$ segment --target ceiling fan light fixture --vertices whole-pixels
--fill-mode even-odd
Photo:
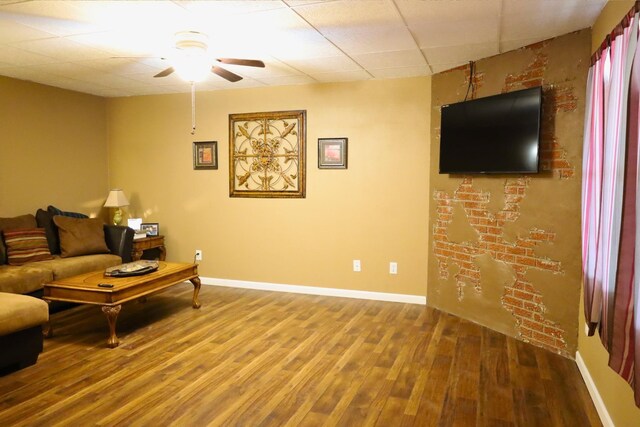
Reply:
[[[175,34],[177,53],[173,61],[173,65],[177,73],[181,78],[190,82],[198,82],[204,80],[209,73],[211,68],[211,59],[207,54],[207,36],[203,33],[192,31],[182,31]]]
[[[174,62],[174,67],[178,75],[183,79],[190,82],[199,82],[204,80],[209,73],[211,68],[210,59],[206,57],[206,55],[188,55],[183,55]]]

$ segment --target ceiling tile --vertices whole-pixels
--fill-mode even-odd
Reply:
[[[24,41],[34,40],[55,37],[55,35],[26,26],[3,17],[3,15],[0,8],[0,44],[6,44]]]
[[[361,70],[361,67],[351,59],[345,56],[336,56],[338,57],[321,58],[301,60],[290,60],[286,62],[288,64],[304,73],[309,74],[317,73],[334,72],[354,71]]]
[[[444,63],[453,63],[473,61],[492,56],[498,54],[498,48],[496,43],[483,43],[481,44],[469,44],[457,46],[452,46],[428,48],[422,49],[430,65],[434,65]]]
[[[29,41],[13,44],[12,46],[18,48],[34,53],[54,57],[61,62],[65,62],[77,60],[90,59],[107,58],[112,55],[107,52],[92,48],[82,44],[63,38],[52,38],[41,40]]]
[[[0,17],[4,19],[9,19],[17,23],[58,36],[65,36],[97,31],[104,29],[98,23],[89,21],[82,16],[81,10],[76,7],[85,2],[62,1],[30,1],[5,5],[0,8]]]
[[[150,75],[157,74],[160,69],[137,61],[133,58],[122,58],[114,57],[113,58],[86,60],[77,62],[81,65],[105,72],[124,76],[134,74],[146,74]]]
[[[373,69],[369,71],[375,78],[380,79],[403,78],[409,77],[424,76],[430,75],[431,73],[428,67],[425,64],[424,66],[402,67],[379,69]]]
[[[396,3],[410,30],[415,37],[420,48],[459,45],[471,42],[476,43],[498,41],[498,30],[500,21],[499,16],[501,0],[480,0],[462,1],[443,0],[439,1],[400,1]]]
[[[598,16],[607,1],[601,0],[591,0],[587,2],[583,0],[566,0],[553,2],[553,7],[541,7],[535,2],[531,2],[520,0],[504,0],[502,35],[503,40],[524,39],[538,37],[542,40],[551,37],[590,27]]]
[[[372,78],[369,73],[363,70],[359,70],[357,71],[346,71],[338,72],[320,73],[316,73],[310,74],[313,78],[320,82],[334,82],[347,81],[364,80],[368,80]]]
[[[426,62],[420,50],[418,49],[411,49],[413,50],[395,51],[381,52],[357,55],[353,55],[352,58],[363,67],[367,69],[397,68],[402,67],[425,66]]]
[[[161,33],[153,32],[121,30],[106,31],[77,35],[66,37],[66,39],[107,52],[114,56],[154,56],[159,57],[166,56],[175,44],[174,32],[165,32]]]
[[[299,75],[295,76],[280,76],[263,78],[259,79],[259,80],[267,85],[273,85],[277,86],[288,85],[313,84],[318,82],[316,80],[308,76],[304,75]]]
[[[298,7],[295,9],[301,16],[341,49],[349,54],[359,54],[384,51],[390,51],[409,50],[416,47],[414,40],[391,3],[385,0],[353,1],[340,1],[316,3]]]
[[[0,46],[0,61],[9,63],[15,66],[22,66],[35,65],[56,62],[58,61],[51,57],[30,52],[10,46]]]

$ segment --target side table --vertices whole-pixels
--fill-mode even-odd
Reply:
[[[162,261],[164,261],[166,257],[166,251],[164,241],[164,236],[161,235],[157,236],[150,236],[145,238],[137,239],[133,241],[132,257],[133,261],[140,260],[145,250],[158,248],[160,254],[159,259]]]

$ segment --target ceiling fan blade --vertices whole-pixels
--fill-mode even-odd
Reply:
[[[217,58],[217,61],[226,64],[239,65],[246,66],[259,67],[264,68],[265,66],[264,62],[260,60],[241,59],[231,58]]]
[[[173,67],[170,67],[166,69],[155,75],[154,74],[154,78],[167,76],[171,74],[175,71]]]
[[[215,66],[212,66],[211,71],[216,74],[231,82],[236,82],[243,79],[242,78],[242,77],[223,68]]]

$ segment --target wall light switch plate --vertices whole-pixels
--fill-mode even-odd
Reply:
[[[360,272],[361,270],[361,264],[360,260],[353,260],[353,271],[356,272]]]
[[[389,267],[389,273],[393,275],[396,275],[398,271],[397,268],[398,270],[397,262],[390,262]]]

